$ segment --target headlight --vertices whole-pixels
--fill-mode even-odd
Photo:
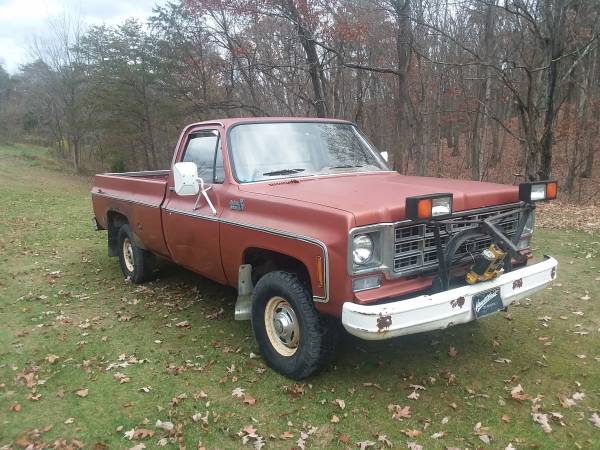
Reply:
[[[370,262],[373,256],[374,246],[372,238],[366,234],[359,234],[354,237],[353,240],[352,254],[354,263],[358,265],[362,265],[366,264]]]

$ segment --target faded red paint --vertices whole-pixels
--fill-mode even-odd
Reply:
[[[329,295],[328,303],[314,303],[319,312],[340,316],[343,302],[350,301],[366,304],[419,291],[431,286],[431,277],[387,279],[383,276],[381,288],[357,293],[352,292],[352,277],[347,273],[348,233],[354,227],[376,223],[400,221],[405,218],[405,197],[436,192],[451,192],[454,197],[454,210],[459,211],[516,202],[518,198],[518,187],[468,181],[404,176],[394,172],[377,172],[358,174],[344,174],[241,184],[234,179],[228,156],[227,129],[241,122],[300,121],[323,121],[311,118],[248,118],[244,119],[225,119],[189,125],[182,132],[174,153],[172,164],[180,161],[189,135],[203,129],[214,129],[220,133],[224,160],[225,179],[223,184],[213,184],[209,195],[218,213],[214,217],[204,200],[197,211],[192,211],[196,196],[182,197],[175,195],[172,170],[163,173],[134,176],[123,174],[102,174],[96,176],[92,193],[94,210],[98,223],[106,229],[110,212],[120,213],[128,219],[138,244],[148,250],[222,284],[237,286],[238,270],[248,249],[255,248],[272,250],[294,257],[304,264],[310,277],[313,295],[321,297]],[[328,264],[328,286],[320,287],[317,256]],[[229,206],[231,200],[244,200],[245,211],[232,210]],[[205,217],[192,217],[168,211],[173,209]],[[311,239],[299,239],[288,235],[307,237]],[[327,258],[320,242],[327,248]]]

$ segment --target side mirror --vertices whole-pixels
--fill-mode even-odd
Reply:
[[[198,179],[198,172],[196,164],[193,162],[178,162],[173,167],[173,171],[176,195],[185,196],[197,195],[200,190]]]

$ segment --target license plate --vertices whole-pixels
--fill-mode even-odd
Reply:
[[[504,308],[500,292],[500,287],[480,293],[474,295],[472,300],[473,310],[476,318],[482,317],[498,311]]]

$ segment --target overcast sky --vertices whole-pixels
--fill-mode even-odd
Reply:
[[[8,72],[12,74],[18,71],[19,65],[32,61],[28,48],[32,36],[38,36],[43,37],[48,20],[65,12],[80,18],[84,24],[115,24],[129,17],[133,17],[143,20],[150,15],[155,4],[164,4],[166,0],[0,0],[0,62]]]

